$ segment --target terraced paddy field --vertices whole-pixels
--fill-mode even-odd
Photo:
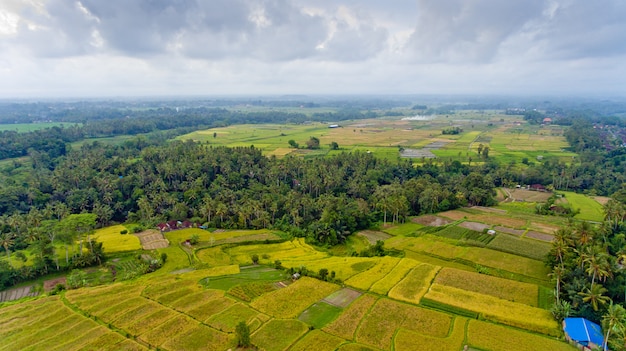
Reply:
[[[196,268],[192,269],[189,255],[177,244],[195,231],[168,233],[172,246],[168,247],[168,263],[158,271],[129,281],[68,291],[58,296],[42,296],[26,302],[0,304],[0,350],[32,349],[81,350],[142,350],[146,349],[179,350],[235,350],[235,326],[244,321],[250,328],[252,342],[262,350],[462,350],[464,346],[483,351],[548,349],[553,350],[575,350],[561,340],[562,333],[548,310],[550,285],[541,257],[550,244],[526,236],[531,228],[555,225],[552,221],[517,209],[513,204],[495,209],[470,208],[442,214],[387,228],[380,232],[364,233],[368,237],[385,240],[385,247],[404,251],[404,257],[346,257],[319,250],[300,239],[265,244],[251,241],[204,247],[195,252]],[[325,267],[338,282],[322,281],[306,275],[295,281],[285,271],[273,268],[276,259],[286,268],[306,268],[314,274]],[[248,231],[213,233],[203,231],[200,242],[225,239],[269,234],[273,232]],[[524,232],[519,235],[501,230],[489,237],[461,225],[463,223],[481,223]],[[523,226],[514,226],[499,219],[504,217],[510,211],[514,220],[525,220]],[[492,215],[498,223],[478,221]],[[252,265],[251,255],[258,255],[260,264]],[[453,219],[454,213],[469,217]]]

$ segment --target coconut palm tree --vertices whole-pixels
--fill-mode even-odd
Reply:
[[[611,302],[607,309],[605,314],[602,319],[603,328],[606,330],[606,335],[604,341],[603,350],[606,351],[608,350],[608,345],[609,339],[611,335],[611,331],[614,330],[623,332],[625,327],[626,319],[626,310],[621,305]]]
[[[591,287],[591,289],[587,288],[583,291],[578,293],[582,298],[583,302],[588,303],[591,305],[594,311],[598,311],[600,305],[605,305],[611,301],[610,297],[604,295],[608,290],[600,284],[596,284]]]
[[[9,262],[9,264],[11,264],[9,247],[13,245],[14,243],[14,237],[13,233],[9,232],[5,233],[1,233],[0,236],[0,245],[4,248],[8,258]]]

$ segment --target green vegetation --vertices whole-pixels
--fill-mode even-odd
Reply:
[[[322,328],[332,321],[343,312],[342,308],[334,306],[322,301],[315,303],[308,308],[299,315],[298,319],[318,329]]]

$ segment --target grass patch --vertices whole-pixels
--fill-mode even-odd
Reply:
[[[411,222],[400,224],[385,228],[382,231],[391,235],[395,236],[400,235],[404,236],[408,236],[413,234],[423,227],[423,226],[417,223]]]
[[[254,282],[277,282],[285,279],[286,277],[284,272],[271,268],[263,266],[254,266],[239,270],[241,271],[237,274],[235,274],[213,277],[209,277],[201,280],[200,282],[205,288],[212,289],[217,289],[227,291],[236,286],[243,284]]]
[[[322,301],[320,301],[315,303],[308,308],[299,315],[298,319],[316,328],[316,329],[320,329],[335,319],[342,313],[343,309],[339,307],[331,305]]]
[[[604,214],[602,205],[594,199],[585,195],[572,192],[558,192],[563,194],[568,203],[571,205],[572,209],[581,211],[581,212],[573,217],[577,219],[601,222],[604,220]]]
[[[297,268],[304,266],[311,271],[318,272],[320,269],[325,268],[330,272],[334,271],[336,273],[336,277],[342,280],[346,280],[355,275],[371,268],[378,262],[379,258],[357,257],[332,257],[314,260],[296,260],[285,262],[283,262],[283,266]]]

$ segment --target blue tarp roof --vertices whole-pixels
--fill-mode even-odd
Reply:
[[[601,327],[597,324],[583,318],[565,318],[564,323],[565,323],[564,330],[567,335],[573,340],[583,345],[588,345],[591,343],[602,347],[604,339]]]

